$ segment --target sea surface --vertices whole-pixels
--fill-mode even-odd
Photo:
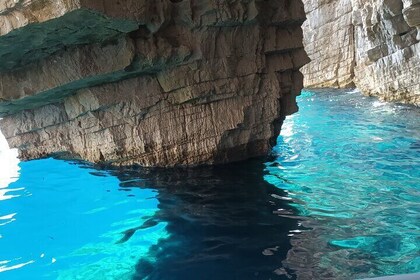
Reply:
[[[5,139],[0,138],[0,280],[40,279],[154,279],[159,280],[222,279],[353,279],[407,273],[420,272],[420,109],[411,106],[385,103],[353,91],[324,90],[320,91],[304,91],[298,99],[300,112],[286,119],[277,145],[268,157],[223,166],[181,169],[110,168],[77,161],[66,161],[49,158],[25,162],[16,159],[17,151],[8,149]]]

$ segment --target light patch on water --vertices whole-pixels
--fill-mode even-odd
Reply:
[[[2,216],[1,215],[0,220],[4,220],[13,219],[16,214],[17,213],[13,213],[8,215]]]
[[[372,106],[376,108],[376,107],[380,107],[385,106],[390,104],[384,101],[383,101],[378,100],[374,102],[373,101]]]
[[[360,90],[356,88],[353,89],[349,91],[346,91],[346,93],[351,94],[356,94],[354,93],[359,94],[360,94]]]
[[[384,141],[384,139],[380,137],[374,136],[372,136],[372,140],[375,142],[380,142]]]
[[[0,131],[0,171],[1,169],[0,176],[0,189],[6,188],[12,183],[18,180],[20,167],[19,166],[18,152],[17,149],[10,149],[6,140],[2,133]],[[0,192],[0,201],[2,196]]]
[[[0,261],[0,273],[21,268],[27,265],[34,263],[36,261],[31,260],[31,261],[26,262],[13,265],[9,266],[6,264],[8,264],[12,261]]]
[[[17,213],[14,213],[0,217],[0,226],[3,226],[10,223],[14,222],[16,219],[14,218]],[[1,197],[1,193],[0,195]],[[4,221],[6,222],[3,222]]]
[[[289,121],[290,118],[292,118],[292,117],[288,117],[287,116],[286,121],[288,124],[289,125],[284,125],[281,130],[281,135],[284,137],[289,137],[293,135],[294,134],[293,129],[293,122]]]
[[[3,188],[5,189],[0,189],[0,201],[4,200],[8,200],[14,198],[16,198],[20,196],[19,194],[14,195],[12,194],[8,194],[11,192],[18,192],[24,190],[24,188]]]

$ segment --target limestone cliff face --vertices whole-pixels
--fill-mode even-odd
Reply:
[[[420,0],[304,0],[308,20],[303,26],[305,47],[312,62],[302,69],[305,76],[305,87],[350,87],[355,85],[366,94],[380,97],[381,99],[420,105]]]
[[[94,162],[103,162],[119,165],[139,164],[145,166],[161,166],[209,164],[240,160],[267,153],[279,130],[285,116],[297,110],[295,98],[301,91],[303,77],[298,69],[309,61],[303,48],[301,24],[306,19],[302,1],[279,0],[275,1],[251,0],[236,1],[206,0],[122,0],[118,1],[96,0],[13,0],[0,3],[0,102],[0,126],[10,145],[19,149],[21,158],[28,159],[64,152]]]
[[[304,0],[307,21],[303,24],[304,34],[304,44],[307,52],[312,61],[301,70],[305,77],[304,82],[305,86],[310,87],[348,87],[353,86],[355,57],[354,48],[354,28],[352,24],[352,3],[348,0],[325,0],[321,1],[315,0]]]

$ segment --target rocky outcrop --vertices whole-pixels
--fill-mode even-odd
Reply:
[[[384,100],[408,103],[420,105],[420,34],[419,30],[420,14],[420,0],[382,0],[378,1],[352,0],[324,0],[320,1],[310,0],[304,0],[308,20],[303,26],[305,47],[312,62],[302,69],[305,76],[305,87],[337,87],[341,88],[355,86],[368,95],[377,96]]]
[[[10,146],[18,148],[22,159],[31,159],[64,152],[94,162],[102,162],[118,165],[169,166],[223,163],[266,154],[276,137],[285,116],[297,110],[295,98],[301,91],[303,78],[298,69],[309,61],[303,47],[301,25],[305,18],[302,2],[286,0],[270,1],[257,0],[235,1],[201,0],[190,1],[174,0],[124,0],[118,1],[90,0],[21,0],[3,2],[0,6],[0,114],[0,126]]]

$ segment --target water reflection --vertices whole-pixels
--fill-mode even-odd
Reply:
[[[140,258],[136,266],[136,273],[134,279],[289,279],[293,277],[281,265],[290,247],[289,240],[290,231],[298,229],[297,221],[277,215],[276,211],[294,212],[286,202],[278,198],[286,194],[263,180],[264,165],[260,159],[243,163],[217,167],[206,167],[190,169],[162,170],[127,169],[113,172],[121,181],[129,181],[126,186],[133,187],[133,178],[147,179],[137,183],[141,189],[146,184],[158,189],[159,211],[144,224],[152,224],[165,222],[169,236],[151,247],[146,256]],[[126,243],[131,242],[128,236]],[[139,230],[138,226],[131,229]]]

